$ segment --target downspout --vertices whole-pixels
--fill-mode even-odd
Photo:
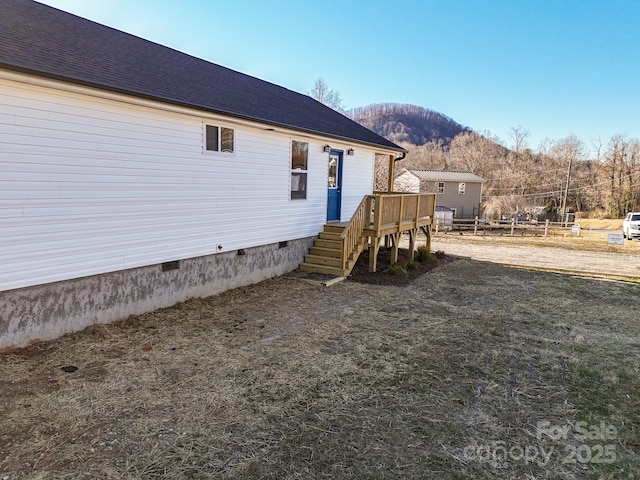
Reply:
[[[389,170],[388,187],[387,193],[393,193],[393,187],[395,168],[395,163],[406,158],[407,152],[405,149],[399,157],[395,158],[390,154]]]

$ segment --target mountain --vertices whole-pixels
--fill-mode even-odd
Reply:
[[[432,141],[441,141],[442,145],[448,145],[455,136],[463,132],[471,132],[471,128],[463,126],[452,119],[440,113],[419,106],[408,104],[380,103],[362,107],[357,107],[345,113],[357,122],[391,141],[398,144],[407,143],[419,146]]]

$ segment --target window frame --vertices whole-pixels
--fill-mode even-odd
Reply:
[[[309,162],[309,142],[298,140],[291,138],[290,141],[290,159],[289,168],[290,172],[289,197],[289,201],[307,200],[308,196],[308,184]],[[303,152],[304,156],[304,161],[303,166],[299,166],[295,168],[294,162],[297,159],[294,157],[295,149],[294,144],[305,145]],[[304,180],[304,188],[301,190],[293,190],[294,184],[294,176]],[[299,157],[297,160],[301,160]]]
[[[207,155],[216,155],[235,156],[236,152],[236,129],[232,127],[227,126],[222,123],[216,123],[208,121],[203,121],[203,153]],[[207,148],[208,146],[208,131],[209,127],[217,129],[217,150]],[[223,130],[228,130],[232,132],[232,139],[231,137],[232,147],[231,151],[226,151],[227,149],[222,150],[223,144]]]
[[[466,190],[466,182],[459,182],[458,189],[458,194],[463,195],[465,194]]]
[[[437,194],[444,194],[445,192],[445,182],[437,182],[436,189]]]

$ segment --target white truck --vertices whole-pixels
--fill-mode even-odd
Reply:
[[[623,237],[631,241],[634,238],[640,238],[640,212],[629,212],[623,221]]]

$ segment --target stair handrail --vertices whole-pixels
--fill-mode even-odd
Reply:
[[[347,259],[361,240],[365,228],[366,222],[370,221],[372,195],[365,195],[356,209],[349,222],[345,227],[340,236],[342,244],[341,263],[341,267],[343,271],[347,268]]]

